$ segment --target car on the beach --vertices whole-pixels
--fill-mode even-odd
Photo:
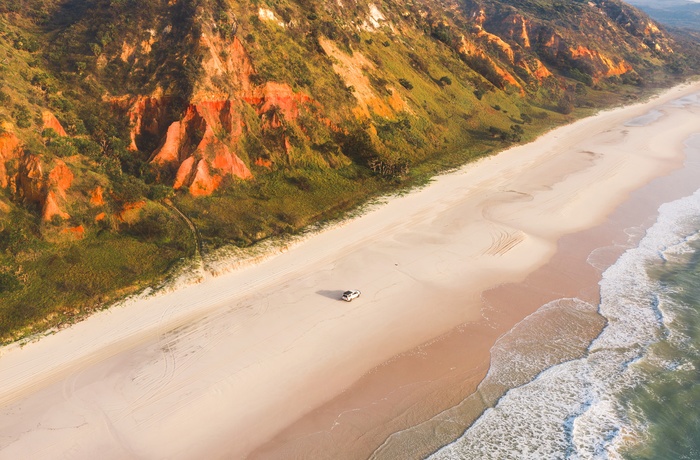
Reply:
[[[349,302],[353,300],[354,299],[359,297],[361,293],[361,291],[357,290],[349,290],[344,292],[341,299]]]

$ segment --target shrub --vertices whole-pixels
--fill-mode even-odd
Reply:
[[[348,157],[365,164],[367,160],[377,155],[376,147],[373,143],[370,135],[363,129],[359,127],[346,133],[338,133],[336,142],[340,145],[342,153]]]
[[[409,53],[408,56],[411,62],[412,67],[424,73],[428,73],[429,69],[428,68],[428,64],[422,57],[415,53]]]
[[[126,233],[146,241],[160,241],[167,237],[169,233],[173,217],[166,213],[161,209],[148,207],[144,211],[141,218],[132,224],[126,227]]]
[[[499,137],[503,138],[507,133],[498,127],[490,126],[488,129],[489,134],[493,137]]]
[[[400,78],[399,81],[400,84],[405,88],[409,90],[413,89],[413,85],[407,80],[403,78]]]
[[[573,102],[567,98],[564,98],[559,101],[557,105],[556,110],[560,113],[566,115],[570,114],[573,112],[574,106]]]
[[[27,128],[32,125],[31,118],[31,114],[29,110],[26,106],[19,104],[15,104],[15,109],[12,113],[13,118],[14,118],[16,123],[19,128]]]
[[[437,25],[431,28],[431,36],[442,42],[446,44],[450,44],[452,40],[452,33],[449,25],[442,22]]]
[[[74,110],[74,106],[69,100],[62,96],[52,95],[49,99],[49,103],[52,108],[59,110],[64,112]]]
[[[32,37],[25,37],[17,34],[13,41],[13,45],[15,49],[19,50],[23,50],[27,51],[31,53],[36,52],[40,46],[38,41]]]
[[[153,186],[152,184],[148,193],[148,198],[152,200],[157,201],[164,199],[172,198],[174,195],[174,191],[172,187],[166,185],[160,184],[154,184]]]
[[[0,273],[0,293],[14,291],[20,288],[21,284],[17,277],[9,273]]]
[[[408,174],[410,170],[408,162],[405,160],[394,161],[388,160],[383,160],[379,158],[374,158],[369,161],[368,165],[372,171],[376,174],[386,178],[400,179]]]
[[[133,203],[143,198],[146,194],[148,187],[141,181],[132,176],[122,174],[114,177],[112,181],[113,191],[112,195],[118,202],[125,203]]]
[[[58,136],[56,132],[51,128],[43,130],[42,135],[46,140],[48,150],[50,152],[58,157],[68,157],[77,154],[78,150],[73,143],[71,139]]]
[[[312,186],[308,178],[302,175],[295,175],[291,176],[287,176],[286,178],[287,182],[293,185],[302,191],[310,191]]]
[[[100,158],[101,151],[101,147],[94,141],[87,138],[73,138],[72,142],[74,146],[81,154],[96,160]]]

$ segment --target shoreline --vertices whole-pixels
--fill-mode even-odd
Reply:
[[[483,310],[494,312],[488,320],[462,325],[429,343],[404,353],[370,372],[337,397],[301,418],[252,453],[248,458],[326,458],[330,459],[357,458],[385,459],[402,458],[424,458],[455,439],[488,409],[495,406],[502,395],[511,388],[528,383],[543,371],[563,361],[580,358],[605,326],[604,320],[597,312],[601,274],[628,249],[633,248],[657,218],[659,205],[694,193],[700,186],[696,179],[700,169],[700,150],[689,148],[683,166],[635,191],[600,225],[561,238],[553,258],[521,282],[498,286],[483,293]],[[533,350],[561,348],[562,341],[571,344],[548,362],[523,371],[520,365],[516,385],[504,386],[498,383],[503,370],[494,373],[494,367],[507,361],[527,360]],[[560,332],[576,323],[578,335],[572,336]],[[574,301],[587,304],[570,313]],[[537,330],[537,342],[527,337]],[[360,425],[366,430],[358,437]]]
[[[496,285],[521,281],[555,255],[558,238],[599,224],[630,193],[680,163],[678,152],[664,152],[669,140],[681,138],[695,127],[661,118],[652,123],[663,125],[664,139],[638,143],[635,154],[618,155],[614,148],[627,137],[619,124],[665,102],[700,90],[699,82],[674,88],[647,102],[609,111],[550,131],[533,143],[512,148],[440,177],[423,189],[401,197],[339,227],[322,232],[272,259],[183,289],[150,298],[133,300],[24,347],[4,350],[0,357],[0,374],[7,377],[0,385],[0,432],[8,433],[0,446],[0,459],[22,447],[36,449],[73,445],[84,456],[106,445],[115,456],[134,455],[187,457],[201,453],[245,455],[306,414],[338,395],[371,369],[462,324],[481,320],[481,293]],[[338,301],[339,291],[356,286],[364,292],[359,300],[347,305]],[[56,425],[50,430],[26,430],[47,417]],[[582,148],[594,130],[602,136],[594,149]],[[19,420],[8,415],[19,409],[25,413]],[[606,189],[617,201],[600,195]],[[231,432],[240,436],[231,446]],[[75,419],[85,422],[76,428]]]

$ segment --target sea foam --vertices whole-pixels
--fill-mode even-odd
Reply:
[[[432,455],[430,459],[542,459],[609,459],[622,458],[622,451],[627,444],[645,439],[645,421],[628,413],[620,399],[623,393],[639,384],[642,377],[641,366],[648,357],[647,350],[651,345],[673,334],[666,326],[673,318],[672,308],[668,308],[669,297],[660,282],[650,275],[650,269],[691,251],[691,242],[697,239],[700,226],[700,191],[693,195],[661,206],[658,219],[635,248],[628,249],[617,261],[604,272],[600,283],[601,297],[599,313],[606,318],[607,324],[600,335],[591,343],[584,357],[552,366],[528,383],[508,391],[492,409],[488,409],[461,437]],[[506,373],[508,363],[493,361],[491,374]],[[687,367],[689,363],[669,362],[667,366]]]

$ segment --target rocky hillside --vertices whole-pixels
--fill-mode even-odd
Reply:
[[[689,0],[631,0],[630,3],[639,8],[661,23],[670,27],[682,29],[689,31],[700,32],[700,3]]]
[[[423,180],[429,174],[537,135],[544,129],[608,104],[636,97],[645,89],[668,84],[699,69],[692,42],[678,42],[644,14],[618,0],[454,0],[364,1],[278,0],[274,2],[214,0],[9,0],[0,5],[0,337],[6,340],[40,328],[56,325],[116,297],[162,278],[175,263],[226,244],[248,245],[272,235],[295,232],[312,222],[337,216],[374,194]]]

